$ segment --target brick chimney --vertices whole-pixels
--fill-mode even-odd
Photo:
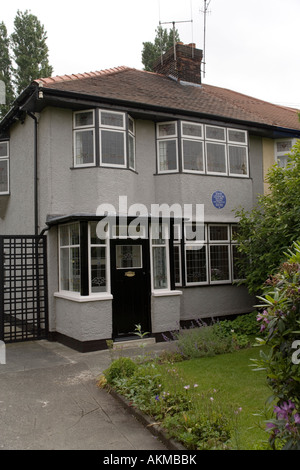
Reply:
[[[203,51],[196,48],[194,43],[186,45],[182,43],[178,42],[175,47],[175,52],[174,47],[170,48],[163,56],[156,60],[153,66],[154,72],[166,75],[176,79],[176,80],[201,85],[201,63],[203,55]]]

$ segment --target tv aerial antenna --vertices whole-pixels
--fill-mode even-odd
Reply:
[[[203,50],[203,60],[202,58],[203,70],[202,68],[203,77],[205,77],[206,70],[206,23],[207,13],[211,12],[209,11],[208,10],[209,5],[211,2],[211,0],[204,0],[204,10],[200,10],[204,15],[204,31]]]
[[[190,20],[182,21],[181,21],[163,22],[159,21],[159,26],[163,25],[172,24],[173,26],[173,34],[174,52],[174,56],[175,62],[177,58],[176,55],[176,32],[175,25],[179,23],[193,23],[193,19]]]

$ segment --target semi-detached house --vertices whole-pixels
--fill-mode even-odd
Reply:
[[[238,226],[234,210],[238,207],[252,209],[258,194],[265,191],[264,177],[268,168],[277,161],[284,166],[287,153],[300,134],[297,110],[271,104],[230,90],[201,83],[200,67],[203,53],[194,46],[177,43],[175,57],[173,48],[157,61],[154,74],[124,66],[98,72],[42,78],[34,81],[22,92],[0,124],[0,334],[5,341],[45,337],[56,339],[82,351],[105,348],[108,341],[131,337],[137,324],[158,341],[166,333],[198,319],[224,316],[251,312],[255,301],[238,281],[243,277],[237,266],[238,251],[234,236]],[[193,214],[203,215],[203,223],[199,224]],[[192,207],[192,217],[183,211]]]

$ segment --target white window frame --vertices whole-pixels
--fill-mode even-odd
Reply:
[[[231,249],[230,251],[231,240],[230,235],[231,237],[231,229],[229,224],[222,224],[215,223],[211,224],[208,224],[208,230],[209,252],[209,282],[211,285],[220,284],[227,284],[232,283],[231,260]],[[211,246],[226,246],[227,248],[228,260],[228,272],[229,278],[225,280],[212,280],[211,261],[211,252],[210,250]],[[227,239],[225,240],[212,240],[210,236],[210,227],[215,227],[218,226],[226,226],[227,230]]]
[[[128,155],[128,166],[130,170],[136,171],[136,139],[135,122],[133,118],[129,115],[128,116],[128,149],[129,151],[129,138],[131,137],[133,140],[133,161],[134,163],[132,167],[130,164],[130,155],[128,151]],[[133,131],[131,131],[129,127],[129,122],[132,121]]]
[[[164,238],[165,242],[160,244],[154,244],[153,241],[156,238],[153,238],[153,228],[159,224],[155,224],[150,226],[150,255],[151,277],[151,288],[153,294],[157,293],[170,292],[171,287],[170,278],[170,264],[169,241],[169,228],[167,223],[161,223],[162,227],[165,232],[165,236]],[[155,289],[154,284],[154,277],[153,254],[153,248],[159,248],[165,248],[166,252],[166,268],[167,282],[167,286],[160,289]]]
[[[227,151],[228,157],[228,172],[229,176],[244,178],[248,178],[249,176],[249,162],[248,147],[245,145],[240,145],[236,144],[228,143],[228,153]],[[232,147],[245,148],[246,152],[246,174],[235,173],[231,173],[230,170],[230,152],[229,147]]]
[[[209,284],[208,279],[209,281],[208,272],[208,247],[207,243],[198,244],[196,243],[185,244],[184,250],[185,252],[185,273],[186,285],[187,287],[192,286],[196,286],[207,285]],[[206,281],[202,281],[190,282],[187,281],[187,250],[188,252],[190,247],[193,247],[193,249],[198,249],[205,248],[206,269]]]
[[[96,297],[98,298],[102,296],[104,297],[111,294],[110,267],[110,248],[109,239],[110,241],[109,232],[109,223],[108,226],[108,231],[106,234],[105,244],[103,243],[99,243],[97,244],[91,243],[91,221],[88,224],[88,268],[89,290],[89,297]],[[91,264],[91,247],[104,247],[106,256],[106,290],[102,292],[92,292]]]
[[[185,173],[205,174],[206,172],[206,165],[205,148],[204,141],[199,138],[200,139],[196,139],[183,137],[181,138],[182,162],[182,172]],[[184,145],[184,141],[192,141],[203,144],[202,145],[203,155],[203,170],[199,170],[185,169],[184,149],[183,147]]]
[[[126,129],[126,113],[119,111],[114,111],[107,109],[99,109],[99,127],[102,128],[113,129],[117,130],[121,130],[125,131]],[[123,119],[123,125],[121,126],[117,126],[105,124],[102,124],[101,119],[101,115],[102,113],[115,114],[121,115]]]
[[[203,124],[195,122],[189,121],[181,121],[181,137],[186,139],[189,140],[199,140],[203,141],[204,139],[204,129]],[[183,130],[183,126],[185,125],[190,125],[201,128],[201,137],[199,136],[195,136],[187,134],[184,134]]]
[[[7,155],[5,156],[0,157],[0,161],[7,162],[7,191],[2,191],[1,190],[0,195],[9,195],[10,193],[10,142],[7,140],[0,142],[2,145],[3,143],[7,144]]]
[[[206,174],[211,175],[215,175],[228,176],[228,163],[227,146],[225,142],[223,143],[219,142],[221,141],[206,140],[205,143],[206,164]],[[224,147],[225,151],[225,172],[211,171],[208,170],[208,158],[207,145],[210,144],[219,145]]]
[[[241,146],[247,146],[248,144],[248,132],[244,130],[240,129],[232,128],[228,127],[230,128],[227,128],[227,142],[230,144],[235,144]],[[245,136],[245,142],[241,142],[232,140],[231,141],[229,137],[230,131],[233,131],[243,133]]]
[[[157,123],[157,131],[156,129],[157,135],[157,170],[158,174],[177,173],[178,173],[179,169],[178,147],[178,138],[177,121],[168,121],[164,122],[161,122]],[[176,161],[176,169],[170,170],[169,169],[165,170],[161,170],[160,167],[160,153],[159,144],[160,142],[164,142],[167,141],[175,141]],[[160,136],[159,131],[159,127],[167,124],[174,124],[174,128],[175,130],[174,134],[172,134],[164,136]]]
[[[61,254],[61,249],[68,249],[69,253],[69,265],[68,269],[69,273],[69,282],[70,280],[70,252],[71,248],[79,248],[79,263],[80,261],[80,255],[81,251],[80,240],[80,226],[79,222],[72,222],[70,223],[64,224],[59,226],[58,231],[58,245],[59,251],[58,249],[59,255],[59,292],[63,294],[66,294],[74,296],[80,296],[80,289],[79,287],[79,291],[68,290],[62,289],[61,280],[62,267]],[[61,231],[62,227],[70,227],[71,225],[75,225],[78,224],[79,230],[79,244],[74,245],[70,245],[70,239],[69,237],[68,245],[61,245]],[[80,268],[80,283],[81,281],[81,266]],[[70,230],[69,228],[68,231]]]
[[[219,142],[226,143],[226,128],[224,127],[207,124],[206,126],[205,124],[205,140],[208,141],[215,142]],[[224,132],[224,139],[214,139],[210,137],[207,137],[207,128],[211,127],[210,128],[222,129]]]
[[[92,109],[89,109],[85,110],[77,111],[73,112],[73,162],[74,168],[79,168],[92,167],[96,165],[96,153],[95,130],[95,111]],[[76,137],[77,133],[81,132],[85,132],[88,131],[92,131],[93,137],[93,162],[84,164],[86,163],[78,164],[76,161],[76,157],[75,153],[76,147]],[[93,123],[85,126],[76,126],[76,115],[86,113],[88,113],[91,112],[93,117]]]
[[[100,166],[104,167],[117,168],[126,168],[127,166],[127,162],[126,141],[126,132],[121,130],[111,128],[107,128],[101,127],[99,130],[99,140],[100,150],[99,148],[100,154]],[[124,151],[124,163],[122,164],[105,163],[103,162],[102,149],[102,131],[114,133],[118,133],[122,135],[123,135]]]
[[[295,138],[283,138],[281,139],[276,139],[274,142],[274,158],[279,167],[279,161],[281,157],[286,157],[290,154],[290,150],[281,152],[277,151],[277,144],[281,142],[291,141],[291,148],[294,146],[297,141],[297,139]],[[287,165],[285,164],[283,167],[284,167]],[[288,160],[288,158],[285,159]]]
[[[179,169],[178,149],[178,140],[176,136],[176,138],[172,137],[173,138],[161,138],[157,140],[157,164],[158,174],[165,174],[174,173],[178,173]],[[168,170],[161,170],[160,167],[160,153],[159,146],[160,142],[165,142],[168,141],[175,141],[176,161],[176,168],[172,170],[166,169]]]

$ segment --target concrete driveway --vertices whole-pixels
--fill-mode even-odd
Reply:
[[[124,409],[121,404],[105,391],[96,386],[96,379],[111,362],[109,351],[103,351],[88,353],[79,353],[61,344],[43,341],[10,344],[6,344],[6,365],[0,364],[0,450],[166,450],[165,446],[156,438],[139,422]]]

